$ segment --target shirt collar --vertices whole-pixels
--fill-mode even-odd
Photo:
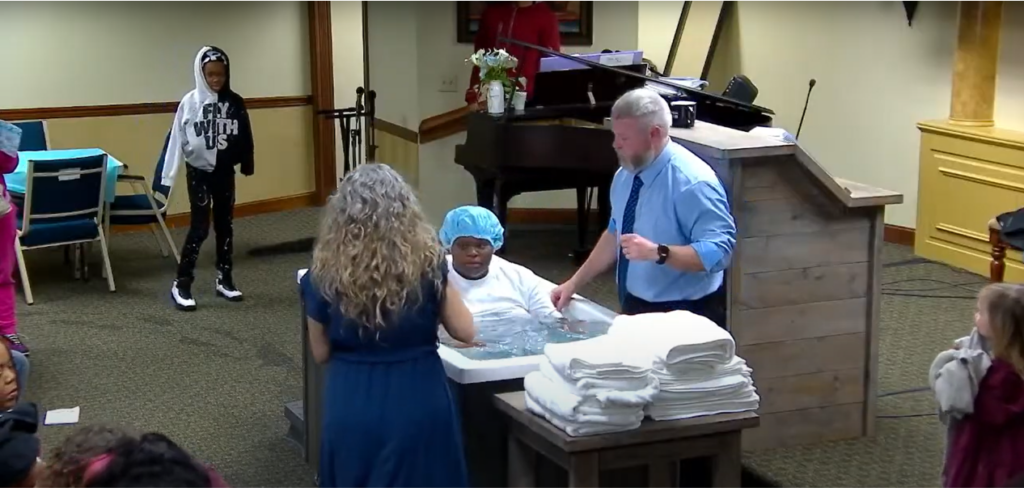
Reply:
[[[638,173],[634,173],[634,176],[638,176],[644,184],[646,186],[653,182],[660,174],[664,169],[669,159],[671,159],[671,154],[670,147],[674,144],[670,140],[669,142],[658,156],[648,165],[641,169]]]

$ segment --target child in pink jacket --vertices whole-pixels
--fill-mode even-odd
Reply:
[[[16,210],[12,204],[2,177],[0,177],[0,340],[6,340],[12,350],[28,356],[29,350],[21,340],[17,330],[16,309],[16,291],[13,276],[16,266],[15,240],[17,236]],[[0,121],[0,175],[12,173],[18,166],[17,144],[20,140],[20,130],[8,123]]]

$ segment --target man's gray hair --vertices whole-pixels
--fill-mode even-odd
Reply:
[[[611,119],[633,119],[641,121],[648,127],[658,126],[664,129],[667,137],[667,131],[671,124],[671,115],[668,103],[655,91],[645,88],[640,88],[629,91],[618,99],[613,106],[611,112]]]

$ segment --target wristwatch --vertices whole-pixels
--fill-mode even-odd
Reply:
[[[664,265],[668,258],[670,253],[670,248],[666,245],[658,245],[657,250],[658,254],[658,258],[656,262],[659,265]]]

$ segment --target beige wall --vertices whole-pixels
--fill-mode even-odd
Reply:
[[[761,91],[756,103],[776,110],[775,125],[796,133],[810,77],[817,80],[800,141],[833,175],[904,193],[904,204],[887,208],[886,223],[914,228],[916,215],[920,138],[916,122],[948,117],[953,56],[956,39],[957,2],[921,2],[912,27],[908,26],[901,2],[738,2],[723,32],[710,79],[713,89],[721,90],[732,75],[743,72]],[[1018,47],[1024,45],[1024,3],[1006,1],[998,82],[997,125],[1024,130],[1024,52]]]
[[[345,108],[354,107],[357,87],[365,87],[364,76],[362,1],[333,1],[331,5],[333,71],[334,83],[334,108]],[[336,137],[336,171],[339,176],[343,174],[344,160],[341,137]]]
[[[12,70],[18,74],[0,76],[0,109],[177,101],[195,85],[192,66],[197,50],[205,44],[213,44],[224,49],[232,57],[232,87],[245,97],[309,95],[309,68],[306,6],[304,2],[202,2],[202,14],[177,2],[2,2],[0,6],[0,45],[6,46],[2,70]]]
[[[196,51],[205,44],[218,45],[232,57],[232,87],[247,98],[309,95],[308,17],[305,2],[203,2],[204,16],[177,3],[97,2],[0,2],[0,45],[9,46],[3,66],[18,70],[18,76],[0,76],[0,110],[11,109],[177,101],[194,86],[193,62]],[[249,178],[238,177],[238,204],[306,194],[314,190],[310,106],[251,110],[256,149],[256,174]],[[51,143],[54,148],[99,147],[130,166],[130,172],[150,177],[174,114],[56,119],[47,121]],[[183,183],[184,176],[180,176],[172,198],[171,213],[185,212],[189,206]],[[344,44],[353,28],[345,14],[339,15],[342,34],[335,38]],[[343,68],[335,73],[340,87],[353,82]],[[362,78],[361,47],[358,72]],[[356,38],[361,45],[361,27]],[[42,35],[50,31],[61,35]]]
[[[311,107],[299,107],[253,110],[250,114],[256,146],[256,173],[251,177],[238,176],[236,203],[241,204],[307,194],[314,190],[314,179],[312,163]],[[60,119],[48,120],[51,146],[56,149],[99,147],[129,166],[129,173],[152,177],[168,128],[174,119],[172,114]],[[172,194],[170,214],[188,213],[189,204],[184,182],[184,171],[180,171]],[[131,191],[130,186],[124,185],[117,190],[125,194]]]
[[[699,77],[703,69],[724,1],[700,1],[692,2],[671,74],[676,77]],[[663,73],[667,68],[666,63],[684,1],[640,1],[638,5],[638,48],[644,52],[644,57],[651,60]]]

